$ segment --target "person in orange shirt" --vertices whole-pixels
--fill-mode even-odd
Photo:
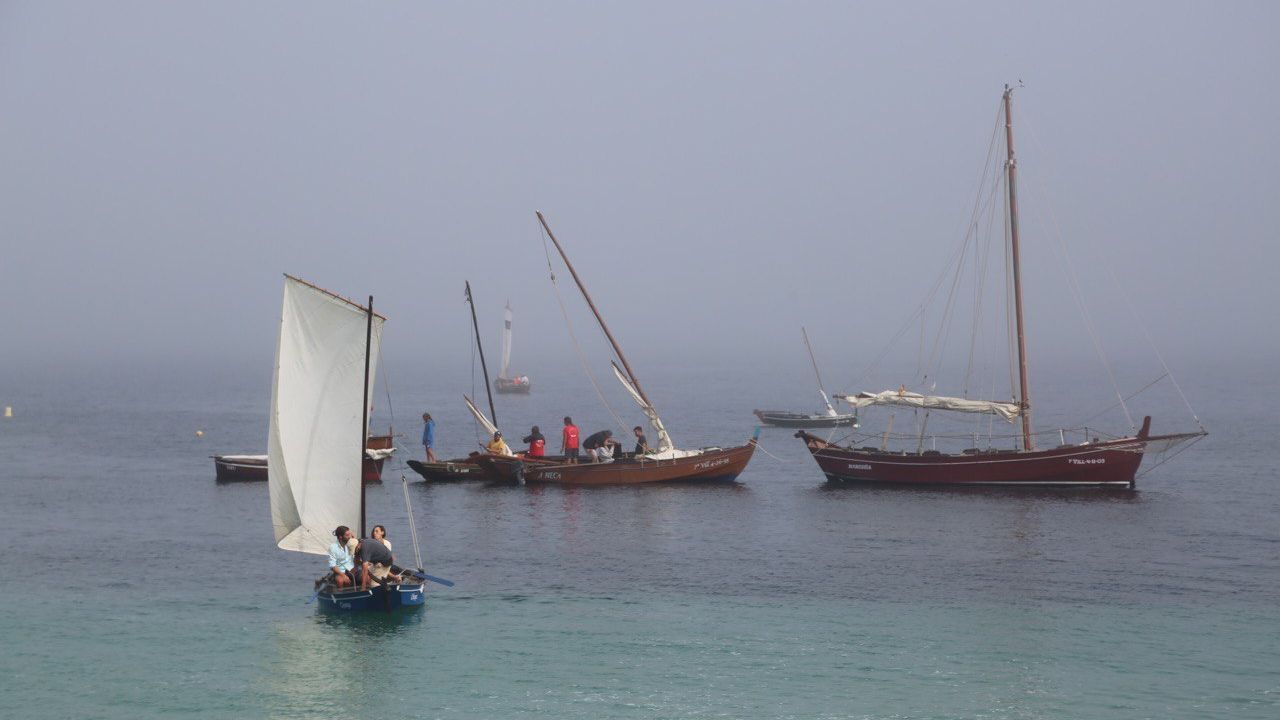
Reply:
[[[573,423],[571,417],[565,415],[564,420],[564,427],[562,437],[562,451],[568,463],[577,463],[579,454],[579,430]]]

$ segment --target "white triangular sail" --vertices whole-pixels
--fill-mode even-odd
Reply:
[[[269,438],[268,471],[270,501],[276,543],[283,549],[318,554],[325,554],[338,524],[354,528],[359,524],[363,449],[357,445],[363,433],[361,398],[364,381],[367,314],[364,308],[286,275],[281,322],[272,392]],[[375,314],[369,351],[370,389],[381,340],[383,319]]]
[[[467,407],[480,425],[486,429],[490,436],[499,431],[497,428],[489,419],[473,402],[469,397],[463,395],[464,401]]]
[[[502,339],[502,362],[499,377],[504,379],[508,377],[512,340],[512,324],[513,314],[508,302],[504,312],[504,325]]]
[[[981,413],[997,415],[1010,422],[1021,414],[1021,409],[1018,404],[940,396],[928,396],[901,390],[888,390],[878,393],[862,392],[855,395],[838,394],[833,397],[849,404],[855,408],[861,408],[873,405],[890,405],[971,413]]]
[[[635,387],[625,376],[616,363],[611,363],[615,375],[631,397],[635,400],[648,419],[651,426],[657,434],[658,442],[655,452],[662,453],[674,449],[674,444],[654,408],[645,401]]]

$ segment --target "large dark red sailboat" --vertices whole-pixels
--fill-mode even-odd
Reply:
[[[1031,408],[1022,295],[1016,181],[1017,177],[1012,128],[1012,88],[1005,86],[1001,110],[1005,134],[1004,181],[1007,188],[1007,261],[1010,270],[1018,382],[1013,400],[1004,402],[916,393],[905,389],[834,396],[857,409],[875,406],[908,407],[924,414],[918,433],[909,439],[909,450],[892,450],[888,447],[893,417],[878,444],[855,447],[856,441],[843,445],[804,431],[797,431],[828,480],[923,486],[966,486],[970,485],[1052,487],[1059,486],[1132,487],[1145,454],[1163,453],[1207,434],[1202,427],[1196,432],[1150,435],[1151,417],[1144,417],[1140,430],[1131,436],[1099,438],[1086,432],[1082,442],[1067,443],[1065,434],[1054,433],[1059,444],[1049,449],[1037,449],[1030,416]],[[970,447],[954,453],[925,448],[925,424],[931,411],[983,414],[1021,423],[1020,448]],[[974,432],[972,445],[979,445]]]

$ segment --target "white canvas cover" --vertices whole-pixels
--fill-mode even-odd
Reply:
[[[508,373],[511,350],[512,338],[512,323],[513,315],[509,304],[505,307],[504,316],[504,326],[502,338],[502,362],[499,377],[506,378]]]
[[[477,408],[471,399],[463,394],[464,401],[467,407],[482,427],[486,429],[490,437],[499,430],[489,419],[479,408]]]
[[[611,364],[616,377],[639,406],[648,419],[658,438],[658,443],[656,449],[657,454],[666,453],[674,449],[674,444],[653,407],[644,401],[638,390],[634,386],[625,376],[615,362]]]
[[[1018,404],[940,396],[928,396],[901,390],[888,390],[878,393],[862,392],[855,395],[846,395],[838,394],[833,397],[851,405],[855,408],[861,408],[873,405],[893,405],[971,413],[995,414],[1010,422],[1020,415],[1021,410]]]
[[[355,529],[359,521],[361,484],[362,390],[364,385],[366,313],[363,308],[295,279],[286,277],[270,414],[268,480],[273,526],[277,545],[283,549],[318,554],[326,554],[335,527],[343,524]],[[384,319],[374,315],[370,353],[370,391],[372,387]]]

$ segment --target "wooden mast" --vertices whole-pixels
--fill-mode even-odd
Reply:
[[[829,409],[831,405],[827,398],[824,386],[809,339],[807,335],[807,330],[802,325],[802,333],[804,340],[819,386],[820,391]]]
[[[621,361],[633,386],[649,408],[654,407],[642,388],[628,362],[595,305],[592,299],[568,258],[549,226],[543,215],[540,211],[536,211],[536,215],[561,256],[576,283],[618,357]]]
[[[1021,279],[1016,183],[1016,162],[1014,152],[1012,125],[1011,98],[1013,89],[1006,84],[1003,97],[1007,148],[1007,164],[1011,254],[1014,286],[1017,344],[1019,368],[1021,418],[1024,450],[1033,450],[1030,415],[1031,403],[1030,404]]]
[[[361,437],[360,442],[360,461],[358,479],[360,486],[360,509],[359,538],[365,538],[366,516],[365,487],[363,476],[363,471],[366,454],[369,405],[369,379],[371,355],[371,339],[373,319],[373,296],[369,296],[368,303],[366,310],[367,316],[365,358],[363,392],[361,401],[362,409]]]
[[[477,348],[481,363],[485,381],[485,386],[491,413],[490,418],[495,427],[498,423],[491,387],[479,332],[475,309],[469,282],[464,280],[465,284],[466,299],[470,307],[472,316]]]

